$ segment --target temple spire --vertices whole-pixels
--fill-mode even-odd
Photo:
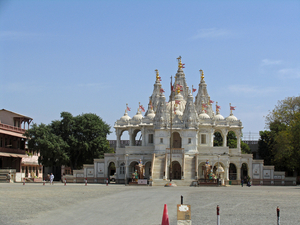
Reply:
[[[201,78],[201,82],[204,81],[204,73],[202,69],[198,70],[200,71]]]
[[[156,81],[159,82],[161,81],[161,76],[160,78],[158,69],[154,70],[156,71]]]

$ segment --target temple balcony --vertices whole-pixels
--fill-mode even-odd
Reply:
[[[0,122],[0,129],[8,131],[15,132],[19,133],[24,134],[26,130],[19,127],[14,126],[6,124],[4,124]]]
[[[0,152],[7,153],[22,154],[24,154],[24,156],[26,155],[26,151],[24,150],[19,149],[11,148],[0,147]]]

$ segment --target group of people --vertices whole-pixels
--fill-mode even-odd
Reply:
[[[251,185],[251,181],[250,183],[251,179],[248,175],[247,177],[246,177],[243,179],[241,179],[241,185],[243,188],[244,182],[246,182],[248,187],[252,186]]]

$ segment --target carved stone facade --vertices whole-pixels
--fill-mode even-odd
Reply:
[[[274,183],[274,167],[267,167],[268,171],[264,172],[263,160],[253,160],[252,154],[241,154],[241,148],[242,122],[235,117],[232,112],[235,108],[230,106],[230,114],[225,119],[220,113],[220,108],[216,101],[215,112],[204,78],[204,73],[200,69],[200,81],[195,101],[193,95],[196,89],[191,90],[187,84],[180,56],[178,62],[178,68],[167,103],[157,69],[153,92],[150,96],[147,111],[143,117],[142,113],[145,109],[140,104],[135,115],[131,118],[128,114],[129,109],[127,105],[123,116],[115,122],[114,126],[117,139],[115,154],[105,154],[104,160],[95,159],[94,173],[94,182],[101,182],[111,177],[113,172],[116,183],[128,183],[135,171],[135,167],[141,159],[145,167],[144,177],[153,185],[164,185],[170,177],[179,185],[190,185],[193,181],[204,178],[203,166],[208,162],[212,167],[212,172],[222,179],[222,184],[240,184],[241,180],[249,176],[255,182],[262,183],[267,176]],[[234,149],[227,146],[227,136],[233,131],[237,139],[237,145]],[[122,145],[124,132],[128,132],[129,140],[129,146]],[[213,146],[217,135],[223,145]],[[83,177],[88,175],[78,171],[74,176]],[[96,171],[101,167],[105,171]],[[256,177],[252,176],[254,170]],[[255,172],[253,166],[255,164]]]

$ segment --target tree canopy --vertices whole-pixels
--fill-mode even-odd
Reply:
[[[34,123],[30,129],[26,131],[25,135],[28,139],[28,149],[36,152],[40,152],[39,162],[46,166],[59,166],[64,165],[69,166],[73,169],[78,169],[82,168],[83,164],[92,163],[94,158],[103,158],[105,153],[112,152],[106,137],[110,132],[110,126],[103,121],[99,116],[91,113],[79,115],[74,117],[70,112],[61,112],[61,120],[56,120],[47,125],[43,124],[38,125]]]
[[[299,165],[300,157],[300,96],[297,97],[289,97],[285,99],[278,102],[274,109],[270,112],[266,118],[266,124],[269,130],[263,131],[260,132],[260,138],[258,144],[258,152],[260,156],[264,159],[266,165],[274,164],[277,170],[300,171],[300,163]]]

